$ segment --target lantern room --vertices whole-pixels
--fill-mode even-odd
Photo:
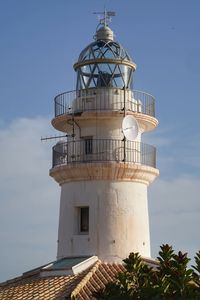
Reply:
[[[107,26],[105,25],[96,30],[95,41],[88,45],[81,53],[79,57],[78,61],[74,66],[74,68],[77,73],[77,82],[76,89],[79,90],[94,88],[107,88],[132,89],[133,73],[135,71],[136,67],[131,58],[125,49],[118,42],[114,41],[114,35],[112,30]]]

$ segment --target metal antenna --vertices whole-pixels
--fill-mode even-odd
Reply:
[[[45,141],[55,139],[67,137],[74,137],[73,134],[71,135],[66,135],[56,136],[44,137],[46,138],[41,137],[41,141]]]
[[[112,19],[110,18],[117,15],[116,14],[114,11],[106,11],[106,8],[104,8],[104,12],[94,12],[93,14],[99,15],[98,16],[99,24],[103,25],[105,27],[107,26],[109,22],[111,22]]]

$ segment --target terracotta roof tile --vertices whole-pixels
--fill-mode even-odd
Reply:
[[[94,266],[88,273],[81,281],[74,290],[71,295],[72,299],[74,297],[79,300],[89,300],[94,299],[92,296],[94,292],[95,292],[105,287],[106,284],[114,280],[119,272],[123,272],[125,269],[123,265],[119,264],[101,263],[99,260]]]
[[[75,286],[79,283],[86,274],[85,271],[80,274],[75,276],[67,276],[51,277],[41,278],[37,276],[34,276],[30,278],[23,278],[23,276],[20,278],[16,278],[16,280],[9,281],[5,283],[0,285],[0,300],[34,300],[38,299],[47,300],[53,300],[64,299],[64,296],[69,296],[73,290]]]
[[[108,263],[104,263],[98,260],[93,266],[78,275],[72,275],[49,277],[39,277],[39,273],[27,276],[19,277],[13,280],[8,281],[0,285],[0,300],[62,300],[66,299],[89,300],[93,299],[93,293],[105,287],[106,283],[113,281],[118,273],[126,270],[122,264]]]

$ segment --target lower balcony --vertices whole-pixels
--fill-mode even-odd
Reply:
[[[112,139],[81,139],[81,140],[65,142],[59,141],[53,148],[53,156],[52,167],[60,166],[65,165],[70,165],[72,166],[77,164],[92,163],[123,162],[136,164],[148,166],[156,168],[156,148],[153,146],[139,142],[124,141],[120,140]]]

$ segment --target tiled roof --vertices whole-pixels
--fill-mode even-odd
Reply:
[[[26,278],[20,277],[2,284],[1,283],[0,290],[0,300],[34,300],[38,299],[45,300],[60,300],[67,299],[64,297],[68,297],[77,285],[86,274],[87,272],[85,271],[80,274],[75,276],[73,275],[63,276],[47,277],[43,278],[36,275]]]
[[[114,280],[116,276],[119,272],[123,272],[125,269],[122,264],[107,263],[101,262],[99,259],[93,266],[84,271],[77,275],[56,276],[52,277],[40,277],[39,273],[27,276],[22,276],[17,278],[13,280],[8,281],[0,285],[0,300],[61,300],[68,299],[85,300],[89,300],[94,299],[92,296],[94,292],[98,291],[103,288],[104,288],[107,283]]]
[[[120,264],[115,264],[103,263],[99,261],[98,261],[87,274],[80,282],[76,287],[72,293],[71,296],[72,299],[75,298],[78,300],[87,300],[94,299],[92,296],[93,293],[100,290],[100,289],[104,288],[107,283],[113,281],[118,273],[121,272],[125,271],[124,265]]]

